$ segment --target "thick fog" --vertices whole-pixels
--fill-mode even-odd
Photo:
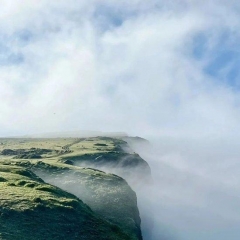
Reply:
[[[135,145],[134,147],[140,154],[150,164],[154,181],[153,189],[149,191],[146,189],[144,201],[147,203],[148,199],[152,205],[155,222],[155,227],[153,233],[153,240],[217,240],[224,240],[228,239],[235,240],[239,239],[240,235],[239,225],[240,223],[240,177],[239,173],[240,165],[240,150],[238,144],[231,139],[200,140],[172,139],[162,138],[156,140],[148,147],[139,146]]]

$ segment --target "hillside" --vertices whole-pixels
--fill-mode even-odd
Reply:
[[[0,182],[1,186],[0,197],[1,201],[0,206],[0,233],[1,239],[83,239],[100,239],[121,239],[142,240],[141,223],[137,202],[137,196],[130,186],[140,174],[146,183],[150,178],[150,169],[147,163],[137,154],[132,151],[126,142],[119,138],[101,137],[93,137],[89,138],[63,138],[41,139],[0,139]],[[35,229],[33,235],[26,235],[31,229]]]

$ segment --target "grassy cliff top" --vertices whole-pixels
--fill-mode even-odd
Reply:
[[[7,240],[17,240],[24,239],[28,240],[51,239],[61,240],[68,239],[131,239],[130,237],[123,233],[120,228],[106,221],[93,212],[90,208],[75,196],[60,189],[52,185],[46,183],[30,171],[25,168],[5,165],[0,165],[0,196],[1,200],[0,205],[0,239]]]
[[[18,139],[0,139],[0,210],[3,211],[0,220],[0,239],[20,239],[94,239],[122,239],[141,240],[140,220],[135,193],[124,179],[116,175],[124,176],[142,174],[149,173],[149,166],[141,157],[132,151],[125,141],[120,138],[104,137],[92,137],[90,138],[61,138],[39,139],[26,138]],[[37,228],[36,235],[40,237],[32,238],[24,235],[33,228]],[[104,172],[107,165],[109,173]],[[58,223],[62,230],[58,231]],[[7,216],[12,216],[6,222]]]

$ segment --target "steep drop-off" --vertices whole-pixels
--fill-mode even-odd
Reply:
[[[125,141],[119,138],[99,137],[90,138],[44,139],[0,139],[0,182],[1,186],[0,197],[0,224],[0,239],[66,239],[123,239],[142,240],[141,222],[137,205],[137,196],[130,186],[150,182],[150,169],[147,163],[137,154],[132,151]],[[32,229],[36,229],[31,236],[27,235]],[[123,178],[128,181],[130,185]]]
[[[87,205],[73,195],[51,185],[47,184],[27,169],[13,166],[0,165],[0,194],[1,198],[0,205],[0,239],[7,240],[27,240],[52,239],[56,240],[65,239],[113,239],[133,239],[128,236],[118,227],[106,221],[93,212]]]

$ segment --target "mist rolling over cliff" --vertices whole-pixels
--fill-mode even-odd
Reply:
[[[0,239],[9,240],[49,238],[58,240],[83,238],[88,239],[98,239],[191,240],[239,240],[239,189],[240,181],[239,177],[240,101],[239,95],[240,33],[240,2],[236,0],[195,1],[183,0],[166,1],[160,0],[121,0],[62,0],[56,1],[38,0],[0,0],[0,196]],[[36,226],[38,231],[34,237],[27,233]],[[52,224],[55,217],[61,226],[59,233],[56,224]],[[39,214],[39,222],[33,221]]]
[[[133,151],[127,143],[120,137],[98,136],[100,137],[68,138],[2,138],[0,143],[0,195],[1,199],[0,208],[0,220],[1,224],[0,231],[1,239],[45,239],[49,238],[58,240],[65,239],[103,239],[108,240],[117,239],[142,240],[146,228],[151,235],[153,220],[138,203],[143,186],[151,186],[151,171],[146,161]],[[27,234],[34,225],[34,232],[31,236]],[[141,221],[141,219],[150,221]]]
[[[239,153],[238,143],[233,143],[233,139],[195,140],[190,140],[184,139],[180,140],[165,138],[161,138],[152,142],[152,145],[131,145],[149,164],[152,170],[153,186],[152,194],[146,191],[148,198],[151,198],[151,203],[155,213],[154,218],[155,220],[153,234],[153,239],[179,240],[186,239],[208,239],[212,240],[219,239],[238,239],[240,232],[238,228],[240,222],[239,205],[239,182],[240,180],[238,172],[239,163],[238,159]]]
[[[207,141],[192,140],[160,139],[150,142],[138,137],[100,137],[82,138],[9,138],[1,138],[0,153],[1,214],[1,226],[0,231],[2,239],[22,238],[27,239],[27,226],[31,228],[30,222],[35,225],[35,234],[28,239],[39,239],[42,230],[46,230],[43,236],[50,236],[55,239],[63,239],[68,235],[69,239],[80,239],[84,236],[88,239],[94,239],[96,234],[104,239],[114,239],[118,237],[122,239],[172,240],[193,239],[237,239],[239,235],[238,225],[240,220],[239,216],[238,185],[239,180],[237,168],[239,151],[238,144],[231,144],[229,139],[218,141],[216,139]],[[61,214],[67,214],[63,220],[57,220],[62,226],[62,230],[57,233],[56,226],[50,224],[52,218],[61,218]],[[68,228],[64,228],[66,219],[72,223]],[[96,229],[92,232],[90,222],[95,222]],[[43,225],[43,221],[49,221],[48,226]],[[39,218],[38,222],[33,221],[35,217]],[[84,216],[79,213],[85,209]],[[61,189],[54,189],[55,185]],[[84,220],[78,221],[79,217]],[[74,216],[78,216],[74,221]]]

